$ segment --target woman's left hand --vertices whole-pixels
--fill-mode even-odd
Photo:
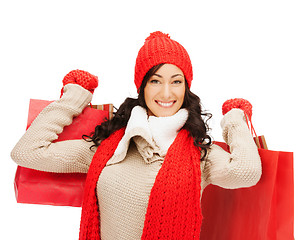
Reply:
[[[222,106],[222,111],[223,115],[224,115],[231,110],[231,109],[236,108],[243,110],[246,115],[247,115],[249,119],[251,119],[252,113],[252,107],[251,103],[247,100],[242,98],[233,98],[235,99],[230,99],[224,102],[224,103]]]

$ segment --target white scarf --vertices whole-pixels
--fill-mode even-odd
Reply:
[[[148,116],[146,109],[136,105],[133,109],[129,120],[123,137],[114,153],[114,157],[113,157],[108,161],[107,165],[117,163],[121,161],[125,158],[129,145],[131,139],[133,138],[139,151],[143,157],[145,161],[149,163],[163,158],[166,154],[170,146],[173,142],[176,137],[178,132],[184,125],[187,120],[188,116],[188,111],[185,109],[180,109],[177,113],[173,115],[168,117],[164,117]]]

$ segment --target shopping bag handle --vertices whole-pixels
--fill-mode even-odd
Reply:
[[[244,112],[244,113],[248,127],[250,130],[254,140],[256,144],[259,149],[266,149],[266,150],[268,149],[266,141],[264,135],[258,136],[256,132],[254,127],[253,126],[251,119],[251,114],[250,117],[248,116],[246,112]]]

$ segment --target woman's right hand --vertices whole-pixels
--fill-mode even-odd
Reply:
[[[88,72],[81,70],[72,70],[65,76],[62,82],[63,82],[63,87],[66,85],[69,84],[77,84],[81,86],[92,93],[93,94],[95,89],[98,85],[98,77],[93,75]],[[63,89],[62,87],[61,92],[61,97],[63,93]]]

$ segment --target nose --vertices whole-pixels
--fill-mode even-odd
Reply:
[[[170,98],[171,94],[171,89],[168,83],[164,84],[163,83],[162,90],[162,95],[164,100],[168,100]]]

